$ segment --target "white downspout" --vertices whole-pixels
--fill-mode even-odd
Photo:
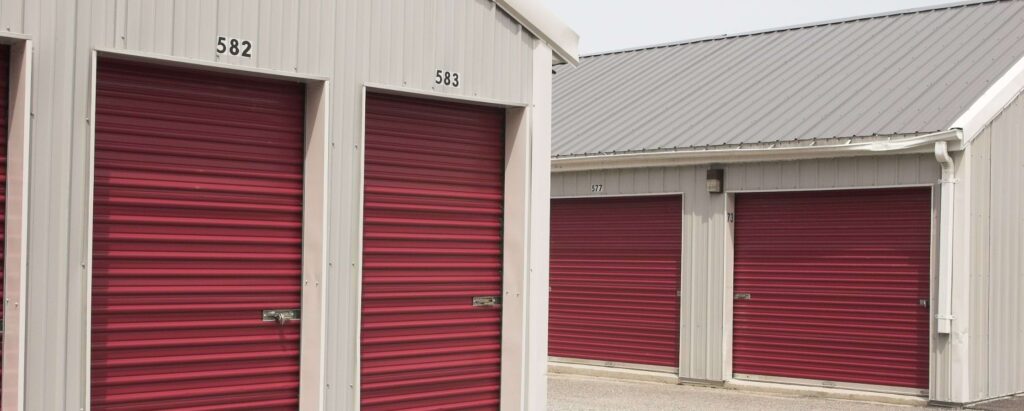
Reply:
[[[954,215],[953,211],[954,189],[956,181],[954,173],[954,162],[947,150],[947,142],[938,140],[933,148],[936,159],[941,166],[939,218],[939,248],[938,252],[939,262],[937,308],[936,318],[937,322],[936,329],[939,334],[950,334],[953,319],[952,310],[953,234],[953,227]]]

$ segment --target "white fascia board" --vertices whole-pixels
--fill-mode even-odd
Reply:
[[[960,150],[961,130],[949,130],[930,134],[883,141],[858,142],[845,144],[822,145],[791,147],[744,149],[740,148],[679,151],[650,153],[599,155],[580,157],[552,158],[552,172],[566,172],[605,169],[640,168],[681,166],[719,163],[723,164],[774,161],[784,161],[844,157],[879,155],[932,153],[936,142],[941,141],[951,142],[950,151]]]
[[[963,130],[964,140],[968,144],[981,133],[984,128],[1024,90],[1024,58],[1022,58],[1000,78],[990,86],[982,96],[976,100],[949,128]]]
[[[493,0],[497,5],[522,25],[536,37],[546,42],[552,50],[563,62],[575,65],[579,65],[579,35],[537,0]]]

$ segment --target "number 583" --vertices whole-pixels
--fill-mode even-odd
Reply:
[[[440,69],[436,70],[434,80],[435,84],[449,86],[458,88],[460,85],[460,74],[456,72],[452,72],[444,70]]]

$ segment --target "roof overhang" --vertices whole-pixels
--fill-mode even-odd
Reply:
[[[568,63],[574,65],[579,65],[579,52],[578,48],[579,36],[567,25],[537,0],[493,0],[499,7],[511,16],[535,36],[549,45],[557,58],[555,63]]]
[[[963,130],[965,141],[970,144],[989,124],[994,118],[1016,99],[1024,89],[1024,58],[1021,58],[1001,77],[992,84],[950,127]]]
[[[934,143],[941,141],[950,142],[949,151],[957,151],[962,149],[961,144],[963,133],[960,129],[951,129],[946,131],[906,137],[893,138],[881,141],[869,141],[857,142],[849,139],[845,143],[779,147],[757,148],[721,148],[695,149],[648,153],[596,155],[575,157],[553,158],[551,168],[553,173],[591,170],[682,166],[708,164],[721,164],[778,161],[881,155],[933,153]]]

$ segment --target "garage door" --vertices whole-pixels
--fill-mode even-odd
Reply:
[[[681,228],[682,196],[672,196],[581,199],[560,199],[552,201],[551,220],[551,237],[549,355],[555,357],[677,368],[679,347],[681,260]]]
[[[735,204],[734,373],[741,374],[888,386],[923,390],[928,388],[929,340],[929,283],[931,190],[927,188],[908,189],[748,194],[737,194]]]
[[[0,301],[3,301],[5,285],[4,277],[5,263],[5,257],[4,252],[6,252],[5,241],[6,184],[7,170],[7,143],[9,112],[8,108],[10,68],[10,47],[5,45],[0,45],[0,183],[0,187],[4,190],[0,196]],[[3,318],[3,310],[4,304],[0,303],[0,358],[2,358]],[[0,371],[4,368],[0,365]]]
[[[220,410],[297,409],[300,326],[295,322],[264,322],[263,309],[299,309],[301,249],[304,89],[300,84],[232,76],[101,59],[97,80],[92,295],[91,403],[94,410],[216,409]]]
[[[361,400],[362,410],[432,409],[498,409],[501,348],[501,307],[475,297],[500,297],[502,288],[502,227],[504,180],[504,110],[383,95],[370,95],[366,105],[363,269],[362,273]]]

